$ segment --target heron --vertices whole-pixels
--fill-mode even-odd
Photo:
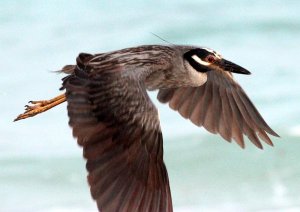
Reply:
[[[162,103],[167,103],[171,109],[175,110],[184,118],[214,134],[218,134],[225,140],[230,142],[234,140],[240,147],[245,148],[244,135],[258,148],[263,149],[261,141],[273,146],[269,135],[279,137],[264,120],[243,89],[233,77],[233,73],[249,75],[249,71],[242,67],[223,58],[221,54],[209,48],[204,47],[181,45],[144,45],[110,52],[96,54],[80,53],[76,60],[76,65],[67,65],[60,70],[68,75],[62,79],[62,89],[64,93],[50,100],[32,101],[26,107],[25,112],[17,117],[15,121],[31,117],[46,111],[66,101],[70,125],[79,145],[83,148],[83,155],[86,160],[87,177],[92,198],[96,201],[99,211],[128,211],[169,212],[173,210],[168,174],[163,158],[163,138],[157,109],[149,97],[147,91],[158,90],[157,98]]]

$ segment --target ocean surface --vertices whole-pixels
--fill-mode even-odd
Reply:
[[[66,64],[73,64],[79,52],[97,53],[146,44],[166,44],[151,33],[155,33],[172,43],[197,45],[210,47],[221,53],[224,57],[241,65],[253,73],[249,76],[236,76],[265,119],[282,138],[272,138],[275,147],[264,146],[264,151],[257,149],[247,140],[246,149],[242,150],[237,144],[224,141],[220,136],[212,135],[203,129],[195,126],[164,105],[157,103],[155,92],[149,94],[159,109],[164,137],[164,158],[168,169],[174,206],[174,211],[182,212],[215,211],[295,212],[300,210],[300,1],[287,0],[259,1],[224,0],[122,1],[93,1],[76,0],[72,1],[56,0],[48,1],[30,0],[26,1],[0,0],[0,7],[0,143],[0,212],[93,212],[97,211],[95,202],[91,200],[86,178],[85,162],[82,157],[82,152],[71,135],[65,103],[45,113],[30,119],[13,123],[13,119],[23,111],[23,106],[30,100],[48,99],[58,94],[62,76],[52,72],[59,69]]]

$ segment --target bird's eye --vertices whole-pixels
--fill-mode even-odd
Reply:
[[[214,56],[210,55],[208,55],[207,58],[206,58],[209,63],[214,63],[216,59]]]

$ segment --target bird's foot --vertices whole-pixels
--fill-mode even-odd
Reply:
[[[65,94],[63,94],[49,100],[30,101],[29,102],[30,105],[25,105],[25,111],[24,113],[19,115],[14,121],[17,121],[23,119],[29,118],[46,111],[60,104],[66,100]]]

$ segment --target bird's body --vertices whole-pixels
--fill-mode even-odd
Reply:
[[[247,136],[257,147],[262,148],[260,139],[271,145],[271,141],[266,133],[278,136],[265,122],[243,90],[233,79],[231,72],[250,74],[247,70],[222,58],[219,54],[211,49],[191,46],[172,46],[148,45],[106,53],[92,55],[83,53],[78,56],[76,65],[67,65],[61,70],[69,75],[63,79],[63,87],[66,91],[65,97],[59,101],[66,99],[68,106],[69,123],[73,130],[73,134],[77,139],[79,145],[83,147],[84,156],[87,160],[88,180],[91,187],[91,193],[101,211],[151,211],[168,212],[172,211],[172,203],[167,172],[163,160],[163,140],[157,110],[148,95],[146,90],[159,90],[158,98],[161,103],[168,103],[171,108],[177,111],[185,118],[189,119],[196,125],[205,127],[208,131],[219,134],[227,141],[235,140],[240,146],[244,147],[243,135]],[[28,111],[36,109],[32,107]]]
[[[205,83],[206,79],[206,75],[198,72],[195,72],[189,64],[182,60],[178,60],[184,54],[186,50],[196,48],[191,46],[178,46],[174,48],[167,46],[150,45],[146,46],[143,46],[105,53],[92,55],[88,54],[80,54],[77,61],[83,60],[87,63],[86,67],[86,71],[92,74],[99,74],[104,72],[107,70],[121,71],[122,77],[130,77],[136,80],[144,82],[148,90],[153,90],[163,88],[178,87],[178,83],[181,86],[199,86]],[[88,71],[89,69],[93,69],[92,71]]]

